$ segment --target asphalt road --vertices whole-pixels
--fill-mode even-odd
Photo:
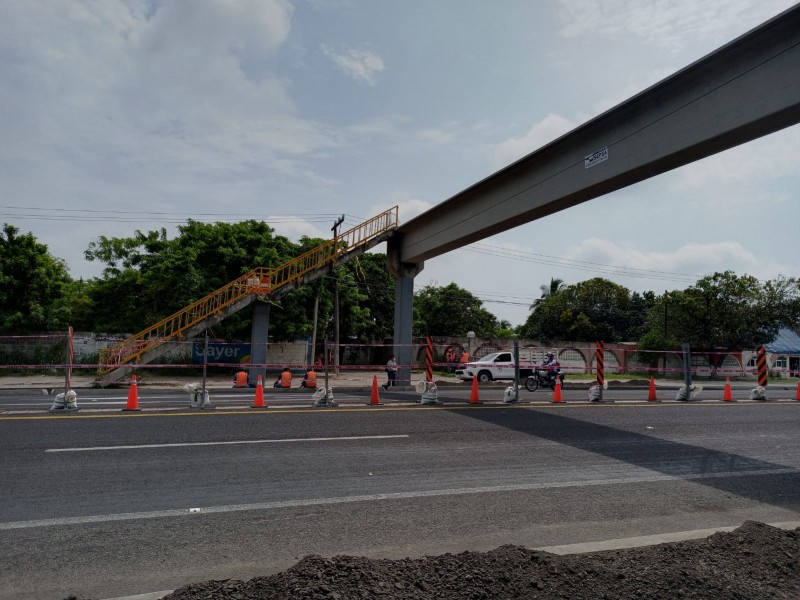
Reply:
[[[508,543],[537,547],[740,524],[749,518],[772,523],[800,518],[800,402],[738,403],[565,404],[468,406],[462,399],[444,407],[428,408],[399,403],[416,396],[391,392],[383,407],[365,407],[363,395],[352,394],[359,407],[314,409],[298,406],[272,410],[158,411],[124,414],[115,409],[51,416],[42,411],[0,417],[0,548],[0,598],[62,598],[71,593],[99,598],[171,589],[199,579],[247,578],[285,569],[306,554],[355,554],[376,557],[397,557],[493,548]]]

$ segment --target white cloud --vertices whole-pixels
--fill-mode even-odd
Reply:
[[[743,33],[750,27],[742,24],[759,23],[790,7],[795,2],[791,0],[705,0],[701,3],[694,0],[559,0],[559,16],[562,23],[561,35],[567,38],[593,37],[599,34],[606,38],[621,38],[634,36],[644,43],[658,46],[674,52],[680,51],[686,45],[698,39],[703,39],[713,48],[731,39],[731,32]]]
[[[644,250],[633,244],[618,243],[614,241],[596,238],[589,238],[571,247],[565,254],[565,258],[583,261],[625,269],[633,269],[647,271],[638,275],[631,273],[634,278],[662,279],[673,282],[673,287],[685,287],[692,284],[698,278],[717,271],[732,270],[740,274],[747,273],[765,279],[773,278],[780,274],[788,274],[788,269],[780,264],[761,260],[751,251],[736,241],[714,242],[692,242],[670,251],[658,251]],[[599,275],[618,280],[617,276],[611,277],[607,274],[599,273]]]
[[[146,30],[146,44],[161,60],[175,54],[194,56],[198,54],[215,55],[232,50],[270,53],[277,49],[287,38],[290,30],[292,7],[286,0],[240,0],[236,2],[227,2],[219,0],[201,0],[190,3],[176,2],[164,3],[150,20],[151,27]]]
[[[286,83],[266,70],[255,71],[247,65],[255,61],[266,65],[290,32],[292,8],[285,0],[252,0],[230,3],[219,0],[162,4],[154,14],[129,9],[123,2],[86,2],[55,0],[43,11],[39,3],[19,2],[0,5],[0,35],[4,40],[4,57],[15,57],[0,64],[0,77],[15,84],[7,87],[4,116],[0,116],[0,133],[6,141],[2,155],[13,154],[14,160],[101,184],[103,180],[126,184],[135,173],[136,185],[151,184],[167,187],[177,174],[203,179],[262,177],[265,170],[302,178],[306,170],[298,161],[301,156],[340,144],[329,128],[297,116]]]
[[[372,85],[375,81],[376,75],[385,69],[382,58],[376,53],[372,51],[352,48],[341,50],[336,50],[324,44],[321,47],[322,52],[328,57],[346,74],[357,81]]]
[[[704,193],[700,199],[711,206],[725,208],[729,210],[750,207],[756,204],[775,201],[774,192],[767,184],[772,181],[795,174],[800,170],[800,154],[796,151],[800,144],[800,125],[791,127],[685,166],[675,172],[674,179],[678,192]]]
[[[396,193],[389,196],[385,204],[373,205],[369,210],[370,216],[377,215],[385,211],[392,206],[398,205],[398,219],[400,224],[405,223],[425,212],[434,206],[432,204],[420,199],[411,198],[401,193]]]
[[[424,129],[417,132],[417,137],[424,142],[434,144],[446,144],[452,142],[455,138],[455,128],[453,124],[449,124],[439,128],[434,128]]]
[[[574,128],[576,123],[562,116],[555,114],[549,114],[544,119],[533,125],[525,135],[519,138],[510,138],[496,145],[494,151],[494,161],[497,168],[505,166],[523,157]]]
[[[301,218],[291,219],[287,219],[284,214],[279,217],[270,215],[263,220],[274,229],[276,233],[294,241],[298,241],[304,236],[315,238],[327,239],[331,237],[331,232],[322,230],[315,225]]]

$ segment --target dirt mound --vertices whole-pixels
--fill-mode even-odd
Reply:
[[[640,598],[654,599],[723,599],[800,598],[800,530],[786,531],[755,522],[747,522],[733,532],[715,534],[705,539],[632,549],[563,556],[506,545],[487,553],[466,552],[418,559],[377,560],[339,555],[329,559],[310,555],[286,571],[271,576],[254,578],[248,581],[210,581],[184,586],[164,598],[171,600],[234,600],[321,599],[346,600],[379,598],[384,599],[566,599],[570,600]]]

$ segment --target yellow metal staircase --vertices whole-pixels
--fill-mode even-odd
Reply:
[[[387,239],[398,224],[398,207],[396,206],[275,268],[261,267],[254,269],[170,316],[126,339],[122,342],[101,352],[98,369],[99,381],[108,382],[122,378],[136,365],[145,364],[166,353],[170,342],[189,339],[260,298],[273,300],[326,273],[336,265],[344,263]]]

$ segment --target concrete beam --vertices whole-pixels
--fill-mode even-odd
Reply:
[[[397,239],[390,242],[394,264],[419,262],[570,207],[800,122],[800,4],[790,9],[612,109],[442,203],[399,228]]]

